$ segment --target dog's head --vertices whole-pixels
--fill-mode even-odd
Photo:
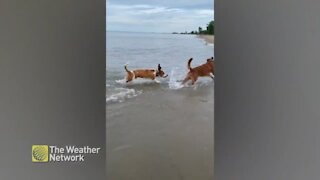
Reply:
[[[208,64],[213,65],[214,63],[214,58],[212,57],[208,59],[207,58],[207,63],[205,64]]]
[[[156,76],[159,76],[164,78],[168,76],[169,75],[165,75],[167,74],[163,71],[161,66],[159,65],[161,64],[158,64],[158,68],[156,74]]]
[[[213,62],[214,60],[214,58],[212,57],[208,59],[207,58],[207,62]]]

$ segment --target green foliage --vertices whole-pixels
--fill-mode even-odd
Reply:
[[[208,25],[207,23],[207,34],[212,34],[213,36],[214,32],[214,21],[211,21],[211,23],[210,21]]]
[[[202,27],[198,27],[198,31],[192,31],[188,33],[189,32],[182,32],[179,34],[201,34],[214,35],[214,22],[213,20],[209,22],[206,27],[206,31],[205,29],[204,31]],[[173,34],[178,34],[177,32],[173,32]]]
[[[203,30],[202,27],[199,27],[198,30],[199,34],[207,34],[214,35],[214,21],[210,21],[207,25],[206,30]]]

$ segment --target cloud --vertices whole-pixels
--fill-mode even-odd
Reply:
[[[214,4],[213,1],[214,0],[133,0],[108,0],[108,2],[126,5],[130,5],[145,4],[153,6],[162,6],[176,8],[190,8],[207,9],[205,8],[213,9]]]
[[[211,8],[204,9],[194,8],[180,8],[146,4],[135,4],[131,5],[125,4],[114,4],[109,2],[107,5],[107,30],[113,31],[117,30],[124,31],[153,32],[181,32],[188,31],[197,30],[199,26],[205,27],[208,22],[213,19],[214,13]]]

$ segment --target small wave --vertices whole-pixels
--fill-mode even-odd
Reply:
[[[122,102],[126,100],[127,99],[135,97],[141,94],[142,92],[143,91],[138,91],[134,89],[126,88],[117,88],[116,87],[115,92],[108,96],[107,94],[106,101],[107,103],[118,102]]]
[[[198,78],[198,79],[194,86],[190,84],[190,81],[188,82],[184,85],[183,86],[182,81],[185,77],[185,73],[181,73],[183,72],[178,70],[180,69],[176,68],[173,68],[171,71],[169,83],[169,89],[176,90],[186,87],[191,87],[196,90],[198,87],[202,87],[207,86],[213,83],[211,78],[207,77],[202,77]]]
[[[210,77],[200,77],[195,83],[194,85],[191,85],[190,81],[188,85],[186,86],[191,87],[194,89],[192,90],[198,90],[196,89],[201,88],[211,86],[215,83],[214,82]]]
[[[140,79],[135,79],[132,81],[127,83],[126,80],[127,79],[123,79],[115,80],[115,82],[121,85],[140,85],[147,84],[162,83],[166,80],[162,78],[158,78],[155,80],[148,79],[138,78]]]
[[[214,47],[214,44],[212,43],[208,43],[205,45],[212,47]]]
[[[177,72],[180,72],[178,68],[174,68],[171,70],[169,84],[169,88],[175,90],[180,89],[184,87],[184,85],[182,85],[181,81],[178,80],[181,79],[182,75],[183,74]]]
[[[126,80],[125,79],[121,79],[119,80],[115,80],[115,82],[122,85],[126,84]]]

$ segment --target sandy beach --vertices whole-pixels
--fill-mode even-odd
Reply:
[[[135,99],[131,99],[125,103],[112,104],[107,106],[107,179],[128,180],[181,180],[208,180],[213,179],[213,110],[214,90],[212,82],[211,87],[186,88],[175,91],[168,91],[154,87],[159,90],[147,92]]]
[[[214,35],[197,35],[198,37],[206,41],[207,43],[212,44],[214,43]]]
[[[187,59],[194,56],[192,66],[198,66],[214,55],[212,45],[200,39],[194,35],[166,34],[109,32],[107,46],[107,68],[106,95],[107,161],[107,179],[124,180],[213,180],[213,145],[214,91],[214,83],[210,77],[200,77],[194,86],[182,86],[181,82],[187,73]],[[156,78],[161,82],[157,83],[151,80],[137,79],[127,84],[124,78],[125,72],[123,65],[128,63],[129,70],[144,67],[156,67],[159,62],[164,71],[168,74],[167,78]]]

